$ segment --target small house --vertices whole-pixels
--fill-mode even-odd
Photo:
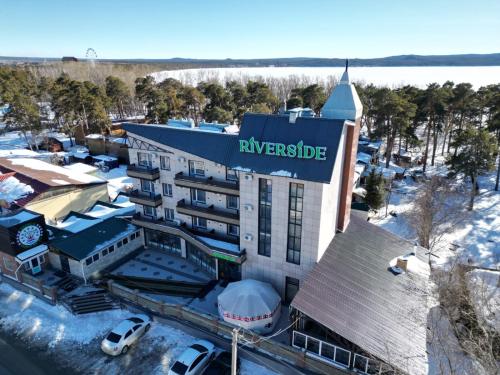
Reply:
[[[88,227],[78,232],[50,242],[50,252],[49,254],[50,264],[55,268],[74,275],[82,279],[86,282],[91,278],[97,276],[99,272],[103,270],[133,251],[143,246],[143,237],[142,230],[138,227],[123,219],[112,217],[105,220],[97,220],[96,224]]]

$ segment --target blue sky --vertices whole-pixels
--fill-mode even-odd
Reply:
[[[99,58],[163,58],[180,57],[203,58],[250,58],[306,56],[311,57],[379,57],[403,54],[500,53],[500,0],[305,0],[89,0],[0,0],[0,56],[24,56],[57,57],[64,55],[83,57],[88,47],[95,48]]]

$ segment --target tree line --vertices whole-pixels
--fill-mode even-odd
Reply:
[[[197,123],[202,121],[240,124],[244,112],[277,113],[281,107],[310,107],[318,114],[336,82],[332,79],[325,82],[313,82],[292,77],[279,80],[233,80],[223,83],[217,79],[203,81],[194,86],[172,78],[157,82],[150,76],[136,78],[133,89],[118,77],[109,76],[102,82],[74,79],[63,72],[58,78],[33,74],[31,70],[18,67],[0,66],[0,104],[8,104],[7,123],[26,133],[35,133],[46,127],[60,129],[72,136],[79,126],[86,133],[110,133],[111,118],[122,119],[143,114],[147,123],[166,123],[169,118],[191,118]],[[437,155],[446,155],[452,173],[463,173],[476,185],[478,175],[493,167],[500,139],[500,84],[491,85],[474,90],[471,84],[447,82],[442,85],[431,83],[424,90],[411,85],[392,89],[362,84],[356,86],[363,105],[362,123],[370,138],[383,138],[386,146],[386,167],[390,165],[393,154],[418,147],[423,150],[422,167],[424,171],[435,164]],[[39,103],[47,103],[56,116],[52,122],[45,119]]]

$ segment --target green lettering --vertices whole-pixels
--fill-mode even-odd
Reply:
[[[296,157],[301,158],[303,158],[303,153],[302,149],[303,145],[303,141],[301,141],[297,144],[298,156]]]
[[[326,160],[326,147],[322,146],[316,146],[316,155],[315,159],[318,160]]]
[[[287,156],[293,158],[295,158],[297,154],[297,149],[296,145],[291,144],[286,147],[287,151]]]
[[[254,142],[254,137],[251,137],[249,140],[250,147],[250,151],[249,152],[253,153],[255,152],[254,148],[255,140]]]
[[[249,142],[245,140],[239,140],[240,150],[240,152],[250,152],[249,147]]]
[[[307,159],[311,159],[314,158],[315,154],[315,147],[310,146],[306,145],[304,147],[303,158]]]
[[[265,153],[268,155],[275,155],[275,143],[267,142],[266,145],[266,149]]]
[[[264,150],[265,142],[263,142],[255,141],[255,147],[256,151],[258,154],[262,154],[263,148]]]
[[[285,149],[286,148],[284,144],[280,143],[277,143],[276,146],[276,155],[279,156],[285,157],[286,156]]]

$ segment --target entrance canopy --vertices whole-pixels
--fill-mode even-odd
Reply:
[[[28,250],[21,253],[16,256],[16,261],[21,264],[29,261],[32,259],[45,254],[48,253],[48,249],[47,245],[40,245]]]

